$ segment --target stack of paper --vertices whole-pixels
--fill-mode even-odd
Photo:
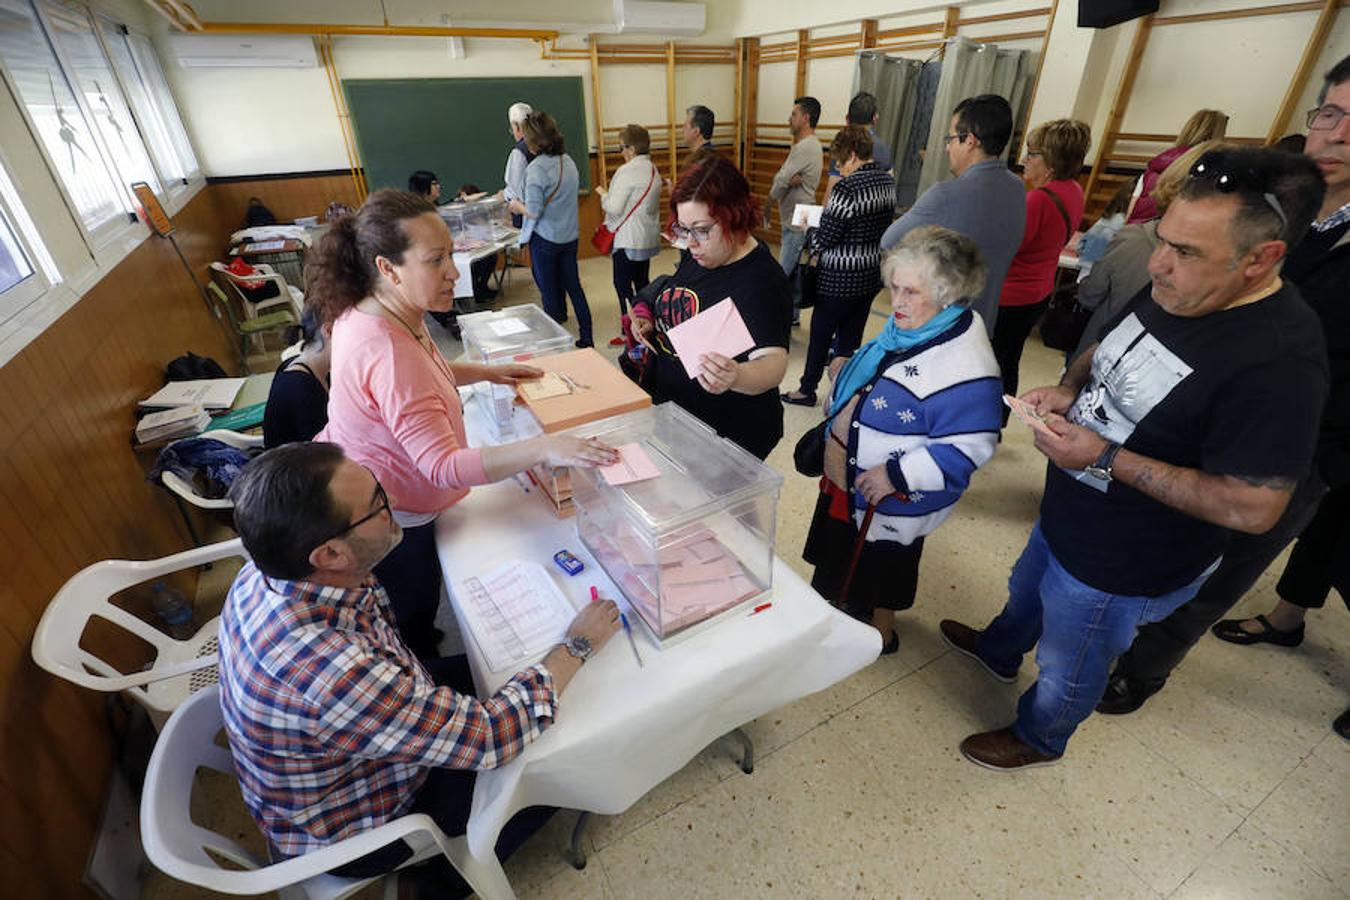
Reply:
[[[530,664],[562,640],[575,612],[546,570],[537,563],[518,561],[504,564],[486,574],[468,579],[460,584],[461,610],[470,633],[482,652],[488,669],[495,673]]]
[[[172,408],[147,414],[141,418],[136,427],[135,434],[137,442],[142,444],[163,441],[173,440],[198,434],[211,423],[211,416],[201,406],[188,406]]]
[[[245,382],[245,378],[225,378],[176,381],[170,382],[150,397],[139,402],[140,408],[165,409],[176,407],[196,406],[208,409],[229,409]]]

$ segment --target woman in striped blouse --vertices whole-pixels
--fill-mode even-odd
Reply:
[[[817,403],[816,389],[829,356],[849,356],[859,347],[872,301],[880,289],[880,239],[894,216],[895,180],[872,161],[873,140],[867,128],[851,125],[839,131],[830,147],[831,159],[843,177],[832,189],[818,225],[807,244],[819,257],[818,299],[812,314],[806,363],[798,390],[781,395],[785,403],[813,406]]]

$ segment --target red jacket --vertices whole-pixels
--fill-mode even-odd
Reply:
[[[1127,224],[1141,223],[1159,217],[1159,212],[1151,194],[1159,179],[1168,166],[1191,148],[1186,146],[1177,145],[1159,154],[1150,160],[1142,177],[1143,181],[1140,194],[1127,220]]]
[[[1026,210],[1026,225],[1022,240],[1005,277],[999,302],[999,306],[1022,306],[1036,303],[1048,297],[1052,289],[1059,256],[1082,217],[1084,208],[1083,190],[1075,179],[1050,181],[1045,187],[1060,199],[1068,215],[1069,227],[1052,199],[1040,188],[1027,193]]]

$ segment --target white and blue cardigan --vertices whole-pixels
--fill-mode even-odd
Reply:
[[[907,545],[939,527],[970,482],[973,472],[994,454],[1000,429],[1002,388],[999,368],[979,314],[972,311],[962,315],[952,327],[925,345],[887,354],[876,375],[860,392],[848,426],[846,487],[853,501],[855,522],[860,528],[867,502],[853,487],[858,473],[885,464],[899,495],[886,498],[877,506],[866,540],[891,541]]]

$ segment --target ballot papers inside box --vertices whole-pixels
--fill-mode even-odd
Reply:
[[[572,486],[579,537],[659,642],[685,637],[722,617],[737,614],[771,592],[776,508],[783,478],[743,449],[721,438],[680,407],[667,403],[573,429],[570,433],[597,437],[613,447],[640,447],[643,467],[650,463],[657,475],[616,484],[599,469],[573,469]]]
[[[498,365],[520,362],[529,364],[531,360],[572,350],[573,338],[562,326],[555,322],[536,304],[522,304],[498,310],[462,315],[458,318],[465,350],[465,357],[469,362]],[[515,387],[481,381],[473,384],[477,401],[482,405],[493,435],[506,441],[516,437],[510,427],[517,393]]]

